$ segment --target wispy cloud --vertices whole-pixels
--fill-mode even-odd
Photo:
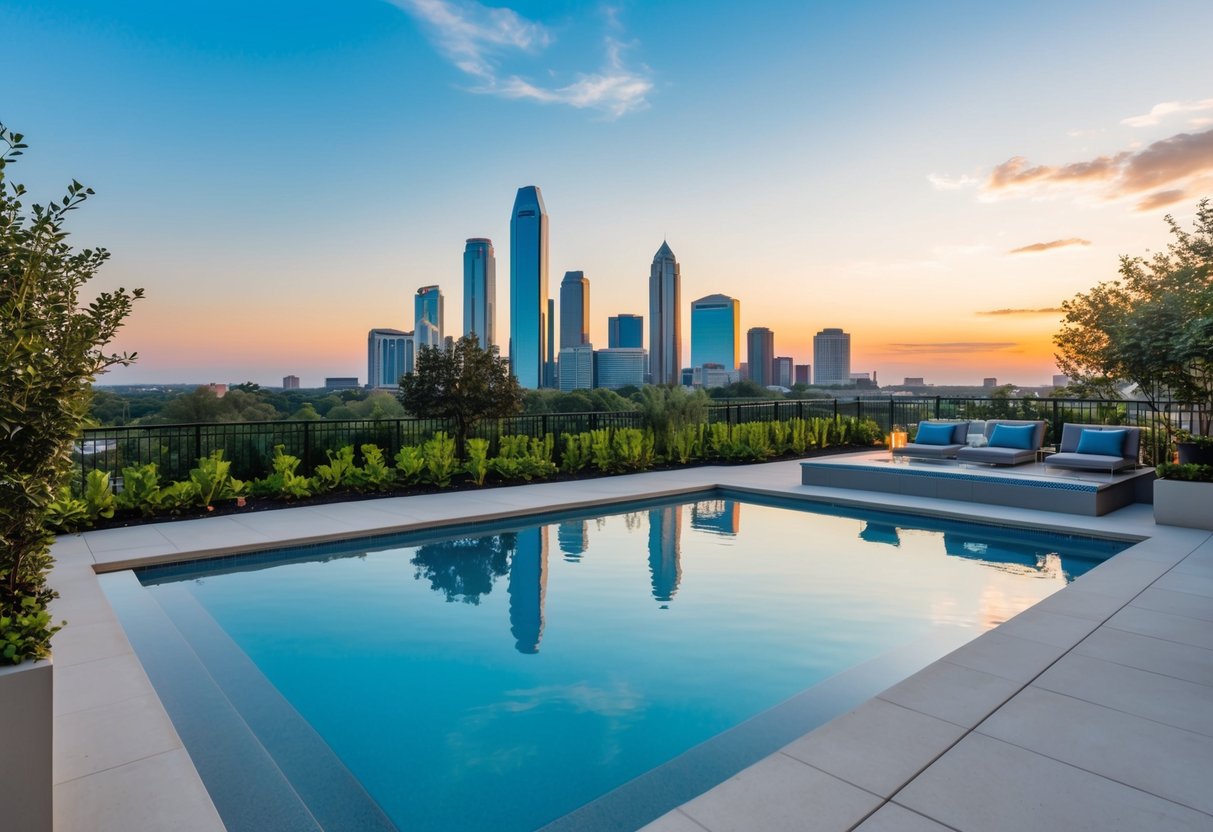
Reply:
[[[1143,127],[1156,125],[1162,122],[1166,117],[1178,113],[1187,113],[1213,110],[1213,97],[1201,100],[1180,102],[1176,101],[1165,102],[1154,105],[1148,113],[1123,119],[1122,124],[1133,127]],[[1194,119],[1194,121],[1203,121],[1203,119]]]
[[[1012,249],[1006,253],[1010,254],[1037,253],[1060,248],[1075,246],[1087,246],[1091,245],[1091,241],[1080,238],[1069,238],[1065,239],[1059,239],[1047,242],[1040,242]]]
[[[1064,310],[1059,307],[1044,307],[1042,308],[1007,308],[979,311],[975,314],[982,316],[1031,316],[1053,314],[1061,314]]]
[[[949,177],[933,173],[928,175],[927,179],[935,189],[944,191],[957,190],[974,187],[980,184],[981,180],[975,177],[964,175],[957,177]]]
[[[1016,342],[980,341],[967,341],[965,342],[945,342],[891,343],[887,345],[891,352],[905,354],[943,354],[1010,350],[1020,345]]]
[[[555,40],[552,32],[542,24],[525,18],[509,8],[491,8],[472,0],[388,0],[421,22],[435,48],[461,71],[475,79],[471,92],[603,111],[617,117],[648,106],[647,98],[654,86],[647,67],[637,71],[626,66],[623,56],[628,45],[610,34],[602,38],[604,62],[597,72],[574,72],[567,84],[542,84],[502,69],[510,57],[538,55]],[[608,29],[622,32],[618,9],[604,6],[603,12]]]
[[[1016,156],[992,169],[981,188],[990,197],[1013,195],[1038,196],[1066,192],[1089,193],[1106,200],[1136,199],[1136,210],[1147,210],[1178,201],[1208,185],[1213,179],[1213,129],[1195,133],[1181,133],[1154,142],[1143,148],[1061,165],[1033,165],[1023,156]],[[1142,198],[1142,193],[1156,191]]]

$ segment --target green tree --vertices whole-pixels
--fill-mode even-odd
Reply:
[[[447,421],[458,444],[458,451],[462,456],[464,444],[472,429],[482,420],[508,417],[519,412],[522,406],[522,391],[517,380],[510,372],[507,360],[499,356],[497,347],[482,349],[475,333],[459,338],[451,348],[425,347],[418,352],[415,370],[401,378],[398,398],[405,409],[417,417],[440,419]]]
[[[1199,203],[1192,233],[1183,230],[1170,214],[1165,218],[1173,238],[1167,249],[1150,258],[1121,256],[1119,278],[1102,283],[1062,304],[1065,314],[1062,328],[1054,338],[1058,367],[1071,378],[1074,389],[1118,399],[1117,386],[1127,382],[1136,385],[1142,396],[1156,409],[1162,400],[1173,398],[1197,407],[1199,432],[1208,435],[1213,408],[1213,206],[1207,198]]]
[[[26,147],[21,136],[0,125],[0,141],[6,146],[0,154],[0,492],[0,665],[48,656],[53,628],[46,607],[55,594],[46,584],[53,535],[44,528],[47,509],[70,474],[72,448],[88,412],[92,380],[106,367],[129,364],[136,356],[104,352],[143,290],[102,292],[87,302],[79,295],[109,255],[104,249],[74,250],[67,242],[66,217],[94,192],[74,180],[61,201],[23,207],[24,186],[8,182],[7,170]]]

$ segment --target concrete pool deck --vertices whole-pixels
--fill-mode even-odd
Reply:
[[[1138,504],[1097,517],[800,484],[799,461],[747,466],[699,468],[565,482],[313,506],[89,532],[57,540],[51,583],[61,594],[52,613],[70,624],[55,637],[55,828],[60,831],[223,830],[221,820],[96,579],[97,572],[348,536],[423,528],[724,488],[770,496],[888,509],[1032,528],[1143,540],[1037,605],[646,827],[653,832],[722,832],[735,829],[915,830],[1108,829],[1213,829],[1213,797],[1206,784],[1213,767],[1213,533],[1154,524],[1150,507]]]

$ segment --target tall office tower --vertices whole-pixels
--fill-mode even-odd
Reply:
[[[616,389],[627,386],[641,386],[644,382],[647,363],[647,352],[642,348],[610,348],[603,350],[597,350],[594,355],[595,369],[595,386],[607,389]]]
[[[423,322],[427,322],[433,326],[432,334],[427,327],[424,346],[442,346],[444,327],[444,299],[439,286],[432,285],[421,287],[417,290],[415,300],[415,318],[418,346],[422,345],[422,338]]]
[[[589,282],[582,271],[568,271],[563,278],[560,289],[560,326],[559,345],[560,349],[573,347],[589,343],[589,315],[590,293]]]
[[[680,383],[681,355],[680,277],[679,265],[667,242],[663,243],[653,259],[650,275],[650,348],[649,353],[651,381],[655,384],[676,384]]]
[[[592,345],[587,343],[569,347],[564,347],[559,350],[559,360],[558,373],[560,390],[566,392],[577,389],[592,389],[594,385],[594,369],[595,353]]]
[[[740,362],[740,301],[722,294],[714,294],[691,302],[691,367],[700,368],[707,364],[716,364],[729,371],[735,370]]]
[[[412,369],[408,361],[412,341],[411,334],[394,329],[376,328],[368,332],[368,385],[372,388],[397,388],[401,377]]]
[[[643,348],[643,316],[631,314],[620,314],[620,315],[608,317],[608,347],[612,349],[621,348]]]
[[[535,185],[519,188],[514,205],[510,228],[510,331],[509,354],[511,369],[523,388],[538,389],[544,383],[545,369],[550,357],[547,351],[548,331],[548,218],[539,188]]]
[[[544,381],[543,386],[547,388],[557,388],[557,368],[556,335],[557,323],[555,313],[554,299],[548,297],[547,304],[546,325],[546,351],[547,359],[544,366]]]
[[[775,384],[774,375],[774,333],[767,327],[756,327],[747,330],[747,352],[749,376],[751,380],[764,387]]]
[[[495,294],[496,285],[495,276],[496,265],[492,240],[485,238],[471,238],[466,241],[464,256],[464,280],[463,323],[465,335],[476,334],[481,347],[487,349],[496,343],[495,316],[496,311]]]
[[[777,356],[774,360],[774,384],[784,387],[790,388],[793,383],[793,359],[790,357],[781,357]]]
[[[851,355],[850,335],[839,328],[826,328],[817,333],[813,340],[813,362],[816,385],[847,385],[851,383],[850,375]]]
[[[283,377],[283,389],[299,389],[300,385],[300,380],[298,376],[294,375],[288,375]]]

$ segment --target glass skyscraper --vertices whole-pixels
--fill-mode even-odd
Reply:
[[[415,300],[415,335],[417,347],[442,347],[444,331],[444,301],[439,285],[423,286],[417,290]]]
[[[559,348],[564,349],[590,343],[589,330],[589,313],[590,291],[589,282],[582,271],[568,271],[563,278],[560,289],[560,319]]]
[[[727,370],[736,370],[740,362],[740,301],[719,293],[691,302],[691,367],[702,367],[706,364],[717,364]]]
[[[487,349],[496,343],[495,320],[495,255],[491,240],[486,238],[471,238],[466,241],[464,256],[463,305],[463,317],[464,335],[476,333],[481,347]]]
[[[547,347],[550,323],[547,319],[549,294],[548,289],[548,218],[540,190],[536,185],[519,188],[514,205],[510,228],[510,333],[509,354],[511,369],[522,387],[536,389],[545,382],[545,371],[551,360]]]
[[[679,265],[667,242],[663,243],[654,258],[650,274],[650,348],[649,353],[651,380],[653,384],[676,384],[680,383],[681,355],[680,277]]]
[[[632,314],[620,314],[620,315],[608,317],[608,347],[612,349],[621,348],[643,348],[643,316]]]
[[[850,335],[839,328],[826,328],[817,333],[813,340],[813,362],[816,385],[851,385]]]
[[[393,329],[378,328],[368,331],[368,385],[373,388],[396,388],[401,377],[412,370],[412,334]]]
[[[755,327],[747,331],[747,355],[749,375],[749,379],[764,387],[775,384],[774,375],[774,336],[771,329],[764,327]]]

